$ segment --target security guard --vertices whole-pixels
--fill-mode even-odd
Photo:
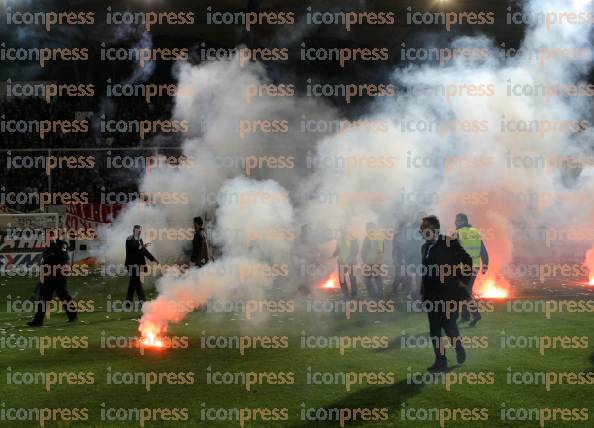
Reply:
[[[488,253],[479,230],[471,226],[469,223],[467,215],[463,213],[456,214],[455,223],[457,231],[456,234],[458,240],[466,252],[471,256],[472,260],[473,273],[471,278],[467,285],[469,294],[472,299],[472,289],[478,273],[480,269],[484,275],[488,270],[488,264],[489,262]],[[471,299],[471,304],[473,305],[472,320],[468,326],[473,327],[482,319],[475,301]],[[462,321],[466,322],[470,320],[470,315],[467,304],[462,307]]]

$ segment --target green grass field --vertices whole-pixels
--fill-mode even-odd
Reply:
[[[449,350],[451,380],[472,372],[492,372],[492,381],[469,385],[467,376],[462,384],[409,384],[406,374],[423,371],[432,363],[433,355],[431,348],[402,348],[402,336],[427,336],[426,314],[405,312],[405,306],[397,305],[395,312],[355,314],[348,321],[343,314],[312,314],[305,311],[305,303],[292,313],[272,314],[265,318],[246,320],[244,314],[210,314],[198,311],[171,328],[170,335],[189,336],[188,349],[148,350],[142,356],[138,349],[101,349],[101,336],[133,336],[137,334],[137,313],[107,313],[106,297],[122,298],[126,287],[126,279],[106,280],[94,277],[70,281],[69,290],[76,298],[94,300],[94,313],[80,313],[81,323],[67,324],[65,314],[54,314],[43,328],[31,329],[25,325],[32,314],[10,312],[7,303],[30,296],[33,280],[2,278],[0,289],[0,393],[2,410],[14,408],[88,408],[87,421],[49,421],[44,426],[100,426],[117,427],[142,426],[139,421],[101,420],[106,409],[159,408],[183,409],[182,422],[152,421],[143,422],[144,426],[158,427],[169,426],[240,427],[295,427],[340,426],[342,422],[303,420],[304,409],[343,409],[343,426],[391,426],[400,427],[441,426],[430,409],[441,408],[443,416],[457,419],[441,421],[444,427],[537,427],[538,421],[501,421],[501,409],[536,408],[587,409],[586,419],[566,415],[564,422],[558,410],[555,420],[544,421],[544,427],[594,427],[594,385],[552,384],[549,392],[543,384],[513,385],[507,384],[508,368],[513,372],[594,372],[594,354],[591,342],[582,348],[546,349],[543,356],[538,348],[501,349],[502,336],[591,336],[594,318],[591,313],[555,313],[549,320],[541,313],[506,313],[505,304],[498,304],[494,313],[486,313],[476,329],[462,326],[461,333],[488,342],[488,347],[469,348],[467,363],[456,367],[453,350]],[[207,335],[237,336],[288,336],[288,349],[248,349],[243,356],[237,349],[201,349],[202,331]],[[388,348],[344,350],[344,356],[336,349],[301,349],[302,333],[319,336],[387,336]],[[148,391],[144,384],[120,385],[108,384],[107,375],[116,372],[194,372],[193,384],[174,385],[156,384]],[[8,349],[5,342],[11,336],[88,336],[88,349],[48,349],[43,356],[37,349]],[[42,384],[14,385],[7,380],[17,372],[93,372],[93,383],[80,385],[54,385],[48,393]],[[281,372],[294,374],[290,384],[254,384],[248,392],[243,384],[207,384],[209,372]],[[393,372],[394,378],[386,384],[370,384],[366,380],[347,389],[343,384],[307,384],[307,372]],[[262,412],[256,421],[250,421],[245,410],[243,420],[206,420],[208,415],[221,419],[234,412],[209,409],[262,409],[278,409],[277,420],[262,420]],[[478,415],[480,420],[463,420],[469,416],[451,409],[488,409]],[[1,426],[40,426],[38,421],[8,421],[4,417]],[[320,417],[329,412],[319,410]]]

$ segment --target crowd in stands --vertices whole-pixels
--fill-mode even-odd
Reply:
[[[49,103],[41,98],[5,98],[0,100],[0,117],[3,122],[1,137],[0,163],[3,173],[0,177],[0,191],[4,194],[10,193],[69,192],[86,192],[89,202],[101,202],[102,191],[131,193],[137,191],[137,184],[142,171],[131,169],[109,169],[106,161],[107,149],[121,154],[150,155],[156,153],[155,144],[149,139],[141,140],[137,133],[102,133],[100,127],[101,116],[105,114],[105,119],[130,120],[162,120],[171,118],[172,100],[167,98],[152,98],[150,105],[141,97],[128,97],[105,99],[94,103],[92,98],[72,97],[65,99],[57,99]],[[42,140],[38,132],[7,132],[7,121],[16,121],[71,120],[88,120],[88,133],[47,133]],[[83,168],[53,168],[48,176],[38,160],[35,167],[19,167],[10,161],[18,156],[37,158],[51,156],[94,156],[96,166]],[[24,212],[40,209],[36,203],[8,203],[4,197],[0,204],[15,210]],[[180,148],[182,139],[167,137],[167,144],[172,148]],[[130,153],[117,149],[130,148]]]

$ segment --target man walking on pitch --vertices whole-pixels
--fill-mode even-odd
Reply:
[[[69,272],[69,259],[67,242],[62,240],[56,240],[44,254],[43,263],[41,267],[40,281],[36,312],[33,320],[27,323],[32,327],[42,326],[48,306],[55,292],[59,299],[67,316],[69,321],[73,322],[77,320],[77,314],[76,305],[69,294],[67,288],[67,279]]]
[[[466,359],[466,353],[463,346],[456,321],[460,302],[467,300],[468,296],[466,285],[470,278],[472,269],[472,260],[456,239],[440,234],[440,222],[435,215],[422,218],[420,232],[425,242],[422,247],[422,299],[428,315],[429,327],[429,332],[435,355],[435,363],[427,369],[431,372],[441,372],[447,370],[448,364],[443,344],[441,339],[443,329],[456,351],[457,363],[462,364]]]
[[[133,226],[133,234],[126,239],[126,254],[125,265],[129,274],[129,284],[126,297],[127,306],[131,305],[135,292],[142,304],[145,300],[145,293],[143,287],[143,280],[146,269],[146,262],[145,257],[154,262],[158,263],[155,257],[148,251],[147,247],[151,245],[150,243],[144,243],[141,237],[142,229],[140,225]]]

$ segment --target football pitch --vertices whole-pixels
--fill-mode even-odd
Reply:
[[[461,334],[466,336],[468,359],[463,365],[456,364],[453,348],[447,351],[451,370],[446,375],[427,375],[426,368],[433,363],[433,352],[427,339],[428,327],[425,313],[407,311],[407,302],[393,304],[393,310],[382,312],[367,311],[344,313],[335,293],[322,294],[330,303],[295,300],[282,311],[261,313],[194,311],[186,319],[170,327],[166,349],[140,348],[129,338],[137,335],[139,312],[114,312],[114,302],[124,296],[127,283],[125,278],[107,280],[98,276],[69,280],[69,290],[85,311],[79,314],[80,322],[68,324],[64,313],[54,313],[41,329],[27,327],[31,312],[22,312],[33,286],[33,279],[2,278],[0,289],[0,409],[3,426],[105,426],[295,427],[338,426],[443,427],[590,427],[594,416],[594,350],[591,339],[594,318],[591,312],[565,309],[547,314],[537,310],[510,310],[506,301],[493,304],[475,329],[461,323]],[[270,299],[283,300],[281,289]]]

